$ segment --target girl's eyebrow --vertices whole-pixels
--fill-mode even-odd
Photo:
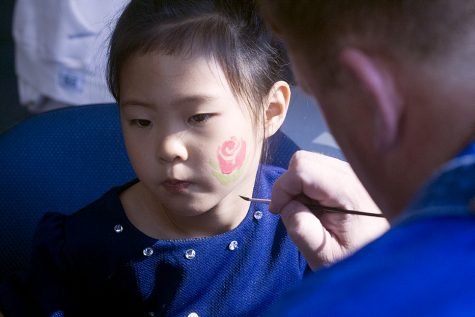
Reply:
[[[210,95],[198,94],[193,95],[188,95],[176,98],[171,102],[171,106],[187,106],[198,105],[206,103],[214,100],[215,98],[214,96]],[[152,102],[147,101],[138,99],[133,99],[127,100],[127,99],[119,104],[123,107],[132,106],[140,106],[148,108],[155,108],[156,104]]]
[[[148,103],[143,101],[144,100],[133,99],[129,99],[131,100],[127,100],[119,102],[120,106],[122,107],[139,106],[148,108],[152,108],[154,107],[152,103]]]
[[[214,97],[210,95],[199,94],[195,94],[193,95],[189,95],[181,97],[178,98],[171,103],[172,106],[185,106],[198,105],[206,103],[211,101],[215,99]]]

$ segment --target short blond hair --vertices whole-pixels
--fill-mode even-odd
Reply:
[[[424,61],[442,56],[453,49],[457,44],[465,39],[464,35],[475,30],[475,0],[260,0],[261,11],[265,18],[274,28],[279,33],[286,34],[288,38],[294,39],[296,45],[307,46],[312,49],[317,59],[325,59],[339,50],[342,46],[350,44],[360,46],[364,49],[382,50],[400,57]]]

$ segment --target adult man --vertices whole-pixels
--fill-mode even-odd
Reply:
[[[262,0],[262,13],[287,46],[298,81],[309,94],[316,98],[333,134],[351,165],[375,201],[392,223],[392,228],[381,237],[346,259],[307,278],[301,286],[283,300],[269,315],[276,316],[475,316],[475,306],[475,164],[475,0],[386,0],[372,1],[318,0],[306,1]],[[274,187],[271,208],[281,213],[294,240],[307,255],[320,259],[333,252],[326,244],[325,236],[317,231],[313,237],[302,234],[309,226],[324,229],[329,227],[292,198],[302,192],[313,199],[312,176],[318,168],[312,165],[312,160],[306,154],[295,157],[289,170]]]

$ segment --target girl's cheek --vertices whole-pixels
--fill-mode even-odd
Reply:
[[[248,164],[245,164],[248,156],[247,153],[246,142],[242,137],[232,136],[221,144],[216,151],[216,159],[212,159],[209,163],[212,169],[212,174],[221,184],[226,185],[238,179],[242,173],[244,168]]]

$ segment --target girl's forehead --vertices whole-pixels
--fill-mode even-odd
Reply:
[[[156,93],[161,94],[163,98],[171,96],[207,96],[211,99],[225,96],[233,99],[240,104],[244,102],[243,98],[239,97],[229,83],[220,65],[215,59],[204,56],[189,56],[164,54],[159,52],[140,54],[133,55],[124,66],[121,73],[121,95],[127,95],[141,91],[146,94]]]
[[[214,57],[201,54],[168,54],[158,51],[151,51],[153,52],[139,53],[132,54],[124,63],[121,68],[122,72],[128,69],[137,67],[137,65],[143,65],[142,70],[147,70],[163,76],[178,76],[185,77],[201,76],[205,79],[209,80],[214,80],[223,84],[224,87],[229,86],[229,82],[226,75],[226,70],[224,70],[221,64]]]
[[[223,69],[222,64],[214,57],[204,53],[184,54],[169,54],[159,51],[146,52],[137,53],[129,58],[128,65],[124,65],[121,77],[121,89],[137,80],[144,80],[140,77],[150,76],[147,84],[154,82],[153,89],[157,90],[164,89],[168,91],[174,91],[181,90],[179,94],[188,94],[209,95],[213,96],[226,94],[231,98],[240,106],[241,110],[255,119],[256,115],[255,108],[259,107],[252,96],[246,94],[247,90],[237,83],[231,84],[229,79],[232,75],[226,73],[227,69]],[[135,78],[130,78],[128,70],[135,73]],[[124,82],[122,77],[127,79]],[[126,74],[124,77],[124,69]]]

